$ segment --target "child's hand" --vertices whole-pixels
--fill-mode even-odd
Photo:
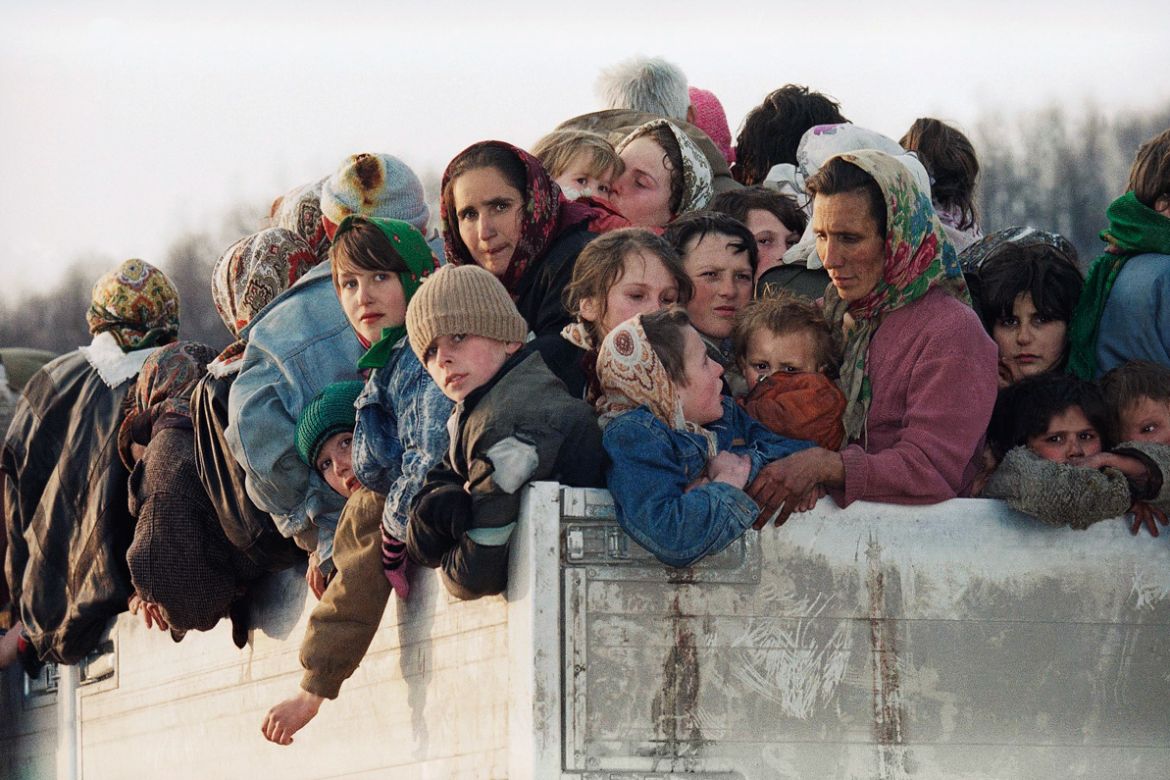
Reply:
[[[1103,452],[1094,455],[1070,458],[1069,463],[1074,466],[1097,469],[1111,467],[1123,473],[1128,479],[1145,483],[1148,478],[1147,466],[1139,459],[1129,456],[1121,455],[1109,452]]]
[[[261,730],[266,739],[280,745],[292,744],[294,734],[315,717],[323,700],[321,696],[301,690],[296,695],[283,701],[269,710],[262,724]]]
[[[1170,520],[1165,513],[1154,507],[1143,502],[1135,502],[1130,510],[1134,516],[1130,530],[1133,535],[1139,535],[1142,525],[1146,527],[1152,537],[1159,537],[1159,532],[1157,526],[1159,522],[1162,526],[1170,525]]]
[[[712,481],[724,482],[740,489],[745,488],[751,469],[751,460],[745,455],[738,455],[727,451],[718,453],[708,461],[706,468],[706,475]]]
[[[159,631],[167,631],[169,626],[162,613],[161,609],[157,604],[145,601],[135,592],[128,601],[128,607],[131,614],[138,615],[141,611],[147,630],[157,625]]]
[[[319,601],[326,587],[326,578],[319,565],[319,557],[315,551],[309,555],[309,560],[305,575],[305,579],[309,588]]]

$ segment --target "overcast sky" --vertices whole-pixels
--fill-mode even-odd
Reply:
[[[0,1],[0,235],[0,298],[55,282],[57,272],[81,255],[158,260],[182,231],[219,226],[221,214],[240,202],[266,203],[281,192],[330,172],[345,155],[360,151],[393,152],[421,171],[441,171],[452,155],[474,141],[494,136],[526,146],[564,118],[598,108],[593,88],[598,68],[637,53],[663,56],[681,66],[692,83],[720,96],[733,127],[769,90],[788,82],[804,83],[838,98],[849,119],[897,138],[917,115],[939,116],[970,130],[976,118],[996,110],[1008,115],[1060,103],[1075,115],[1091,103],[1107,113],[1147,109],[1170,103],[1170,13],[1164,0],[945,3],[795,2],[502,2],[366,3],[333,3],[205,2],[163,11],[154,3],[92,3]]]

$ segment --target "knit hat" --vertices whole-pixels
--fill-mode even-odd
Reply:
[[[688,90],[694,117],[693,124],[707,134],[729,164],[734,163],[735,155],[731,145],[732,140],[730,130],[724,109],[718,98],[710,91],[691,86]]]
[[[502,283],[488,271],[476,265],[453,266],[448,265],[431,275],[410,301],[405,318],[411,347],[421,362],[428,347],[440,336],[456,334],[471,334],[506,342],[524,342],[529,328]]]
[[[325,387],[302,411],[297,421],[295,431],[295,444],[302,461],[314,468],[321,449],[329,438],[337,433],[352,432],[356,423],[355,403],[364,386],[360,379],[333,383]]]
[[[414,171],[398,158],[385,154],[360,153],[348,157],[336,172],[323,182],[320,198],[320,208],[330,240],[336,228],[347,215],[354,214],[401,220],[409,223],[425,234],[429,217],[423,186]]]

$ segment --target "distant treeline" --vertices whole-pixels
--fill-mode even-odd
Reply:
[[[981,167],[978,189],[979,219],[985,233],[1012,225],[1026,224],[1060,232],[1073,242],[1085,267],[1100,251],[1099,231],[1105,226],[1104,210],[1124,189],[1130,165],[1139,144],[1170,126],[1170,104],[1158,111],[1109,117],[1094,109],[1072,119],[1058,107],[1022,116],[987,116],[966,130],[977,150]],[[181,337],[221,348],[231,340],[210,299],[210,278],[215,262],[233,241],[263,226],[267,203],[236,207],[224,215],[217,229],[185,234],[174,241],[163,258],[142,258],[163,268],[181,293]],[[24,346],[64,353],[90,341],[84,318],[93,282],[107,268],[92,260],[74,262],[54,290],[25,294],[0,312],[0,346]],[[111,268],[124,258],[110,258],[106,264]]]

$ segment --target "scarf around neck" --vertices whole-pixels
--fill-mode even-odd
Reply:
[[[1106,212],[1109,222],[1108,227],[1100,233],[1100,238],[1108,244],[1108,249],[1095,260],[1090,269],[1069,329],[1069,372],[1085,380],[1092,380],[1097,372],[1096,351],[1101,316],[1118,275],[1132,257],[1147,253],[1170,254],[1170,219],[1140,202],[1131,190],[1110,204]]]

